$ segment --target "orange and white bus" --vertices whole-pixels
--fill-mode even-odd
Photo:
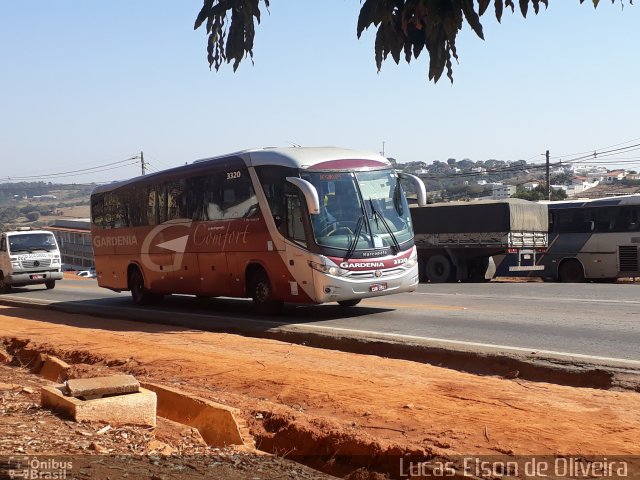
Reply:
[[[417,177],[397,173],[387,159],[381,155],[337,148],[268,148],[251,150],[196,161],[191,164],[96,188],[91,197],[92,239],[99,285],[115,291],[130,291],[135,304],[153,303],[170,294],[189,294],[201,297],[251,297],[259,311],[273,311],[284,303],[313,303],[336,302],[344,306],[354,306],[363,298],[416,290],[418,274],[411,219],[399,176],[411,182],[418,194],[418,203],[426,203],[425,185]]]

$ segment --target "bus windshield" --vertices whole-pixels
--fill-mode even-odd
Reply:
[[[15,253],[22,252],[31,253],[35,251],[52,251],[57,250],[57,248],[53,234],[44,233],[32,234],[16,234],[8,236],[9,250],[10,253]]]
[[[348,251],[391,247],[399,250],[401,244],[413,239],[413,232],[408,207],[395,171],[390,169],[359,172],[301,172],[301,177],[314,185],[318,192],[320,203],[320,214],[311,216],[314,237],[317,244],[323,246],[344,249]]]

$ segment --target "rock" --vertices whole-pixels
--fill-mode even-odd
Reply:
[[[94,451],[98,453],[105,453],[109,451],[104,447],[100,445],[95,442],[91,442],[88,448],[93,451]]]

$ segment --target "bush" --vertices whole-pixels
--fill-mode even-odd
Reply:
[[[31,222],[33,222],[37,221],[40,217],[40,213],[37,211],[31,211],[26,214],[26,218]]]

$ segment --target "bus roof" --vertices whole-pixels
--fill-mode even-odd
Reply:
[[[631,195],[626,195],[607,197],[595,199],[584,199],[560,201],[548,203],[549,208],[553,209],[564,208],[574,208],[590,206],[596,207],[601,206],[612,206],[635,205],[640,205],[640,194],[629,194]]]
[[[292,147],[284,148],[268,147],[270,148],[253,149],[197,160],[190,164],[118,182],[98,186],[93,193],[99,193],[113,190],[129,184],[141,182],[152,182],[162,177],[183,174],[192,174],[217,164],[236,159],[242,159],[247,166],[255,166],[273,165],[312,170],[343,170],[390,167],[391,164],[388,159],[377,153],[334,147]]]

